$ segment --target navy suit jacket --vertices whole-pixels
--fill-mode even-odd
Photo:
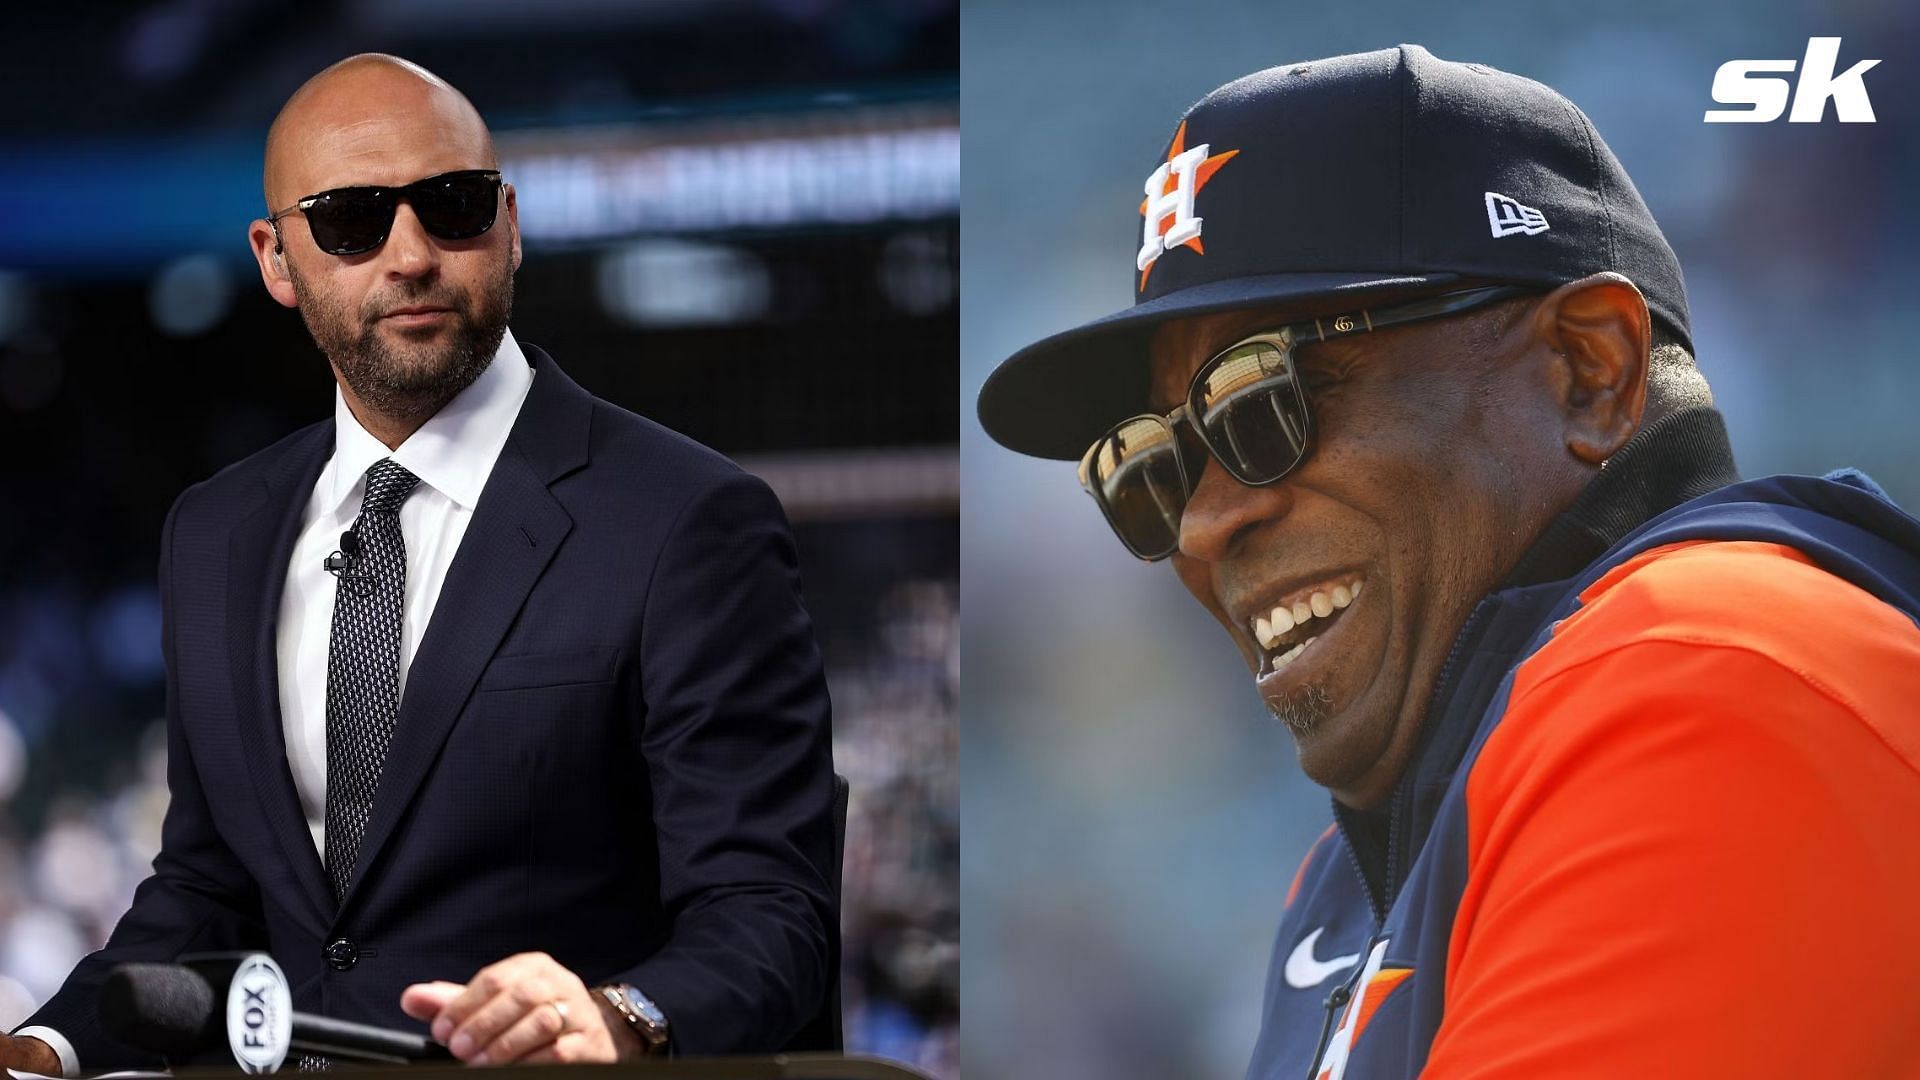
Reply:
[[[465,981],[481,967],[522,951],[544,950],[591,985],[629,981],[651,996],[669,1017],[678,1053],[768,1052],[784,1046],[824,1002],[839,928],[830,882],[832,775],[829,702],[784,516],[769,488],[708,448],[587,394],[538,347],[523,347],[536,372],[527,399],[479,500],[416,654],[349,893],[336,909],[290,775],[278,705],[275,620],[302,508],[333,446],[332,420],[308,427],[185,491],[166,518],[161,561],[171,800],[155,867],[104,948],[83,960],[55,997],[28,1021],[62,1031],[88,1070],[154,1062],[107,1037],[96,1018],[97,991],[112,965],[211,950],[266,949],[287,972],[296,1010],[420,1031],[398,1008],[402,987],[421,980]]]

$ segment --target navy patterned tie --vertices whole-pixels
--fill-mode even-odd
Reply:
[[[353,566],[339,574],[331,628],[326,697],[327,780],[324,841],[325,863],[336,904],[343,900],[350,882],[397,718],[406,564],[398,511],[418,483],[418,478],[388,458],[368,468],[361,513],[354,527],[360,550]]]

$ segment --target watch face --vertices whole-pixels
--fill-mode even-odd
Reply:
[[[667,1021],[662,1011],[648,998],[636,988],[626,987],[624,991],[629,1004],[655,1031],[664,1031],[667,1025]]]

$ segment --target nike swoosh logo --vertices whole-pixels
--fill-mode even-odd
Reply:
[[[1361,959],[1358,953],[1321,961],[1316,959],[1313,952],[1315,944],[1323,932],[1323,927],[1314,930],[1301,940],[1289,956],[1284,967],[1284,976],[1288,984],[1295,989],[1306,989],[1318,985],[1337,972],[1353,966]]]

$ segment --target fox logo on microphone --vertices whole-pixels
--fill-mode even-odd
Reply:
[[[276,1071],[284,1061],[291,1042],[293,1012],[289,985],[279,966],[267,954],[252,954],[242,960],[229,985],[227,1001],[227,1030],[229,1045],[240,1068],[247,1073],[270,1073]]]

